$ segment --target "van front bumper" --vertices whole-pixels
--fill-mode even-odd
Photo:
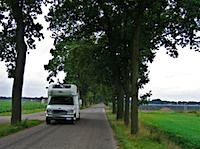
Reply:
[[[66,120],[75,121],[76,119],[76,114],[60,115],[48,114],[46,114],[46,119],[51,120]]]

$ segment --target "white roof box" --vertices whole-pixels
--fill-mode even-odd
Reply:
[[[77,86],[73,84],[53,84],[49,86],[48,89],[48,96],[73,96],[78,95],[78,93]]]

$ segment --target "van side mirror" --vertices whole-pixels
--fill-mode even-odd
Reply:
[[[79,104],[82,105],[82,99],[79,99]]]

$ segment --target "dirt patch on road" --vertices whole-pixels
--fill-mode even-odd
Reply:
[[[45,120],[45,116],[43,115],[39,116],[37,116],[29,118],[27,119],[34,120]]]

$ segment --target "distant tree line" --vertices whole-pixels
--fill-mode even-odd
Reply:
[[[43,99],[47,100],[47,97],[22,97],[21,100],[28,100],[39,101]],[[0,96],[0,100],[10,100],[13,98],[11,97]]]
[[[200,105],[200,102],[192,101],[187,101],[189,102],[185,101],[176,101],[178,102],[174,101],[163,101],[160,99],[155,99],[153,100],[148,102],[148,104],[175,104],[184,105],[182,104],[187,105]]]

